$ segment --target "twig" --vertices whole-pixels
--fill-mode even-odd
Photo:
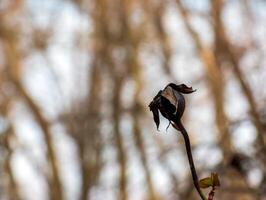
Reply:
[[[188,158],[191,172],[193,180],[194,185],[200,196],[202,200],[207,200],[205,196],[201,190],[199,184],[199,182],[197,174],[195,167],[191,150],[190,140],[187,132],[180,120],[178,120],[172,124],[175,129],[179,131],[180,131],[183,136],[185,143],[186,151]]]

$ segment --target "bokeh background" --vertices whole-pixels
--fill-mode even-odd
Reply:
[[[181,200],[199,199],[193,186],[182,137],[171,127],[167,130],[168,121],[161,118],[160,132],[156,130],[148,104],[161,88],[170,82],[178,84],[184,83],[198,90],[194,93],[186,95],[187,105],[183,122],[190,135],[195,163],[200,178],[209,176],[211,172],[218,172],[222,186],[216,191],[215,199],[224,200],[232,199],[241,200],[266,199],[266,58],[266,1],[260,0],[71,0],[0,0],[0,200],[7,200]]]

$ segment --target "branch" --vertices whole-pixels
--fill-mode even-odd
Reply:
[[[60,179],[58,163],[57,162],[56,153],[53,141],[50,130],[50,126],[46,119],[43,116],[39,107],[32,98],[27,92],[23,86],[20,75],[21,65],[21,56],[18,50],[17,46],[17,42],[14,38],[10,37],[6,37],[4,42],[5,52],[7,60],[7,66],[9,78],[10,81],[13,85],[18,93],[22,97],[26,104],[32,112],[36,121],[39,125],[42,130],[43,135],[45,142],[47,146],[48,161],[51,167],[52,174],[50,178],[51,184],[51,199],[56,200],[63,200],[63,191],[62,184]]]

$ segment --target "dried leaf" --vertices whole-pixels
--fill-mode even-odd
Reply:
[[[152,111],[153,115],[154,122],[156,123],[157,129],[158,130],[160,122],[159,115],[159,113],[160,99],[162,91],[159,91],[157,95],[153,98],[153,100],[149,105],[150,111]]]
[[[158,130],[160,122],[159,115],[159,111],[157,107],[152,103],[151,102],[150,107],[149,105],[151,112],[152,110],[154,122],[156,123],[157,130]]]
[[[193,90],[192,87],[188,87],[187,85],[183,84],[178,85],[171,83],[168,85],[177,91],[181,93],[187,94],[195,92],[197,90]]]

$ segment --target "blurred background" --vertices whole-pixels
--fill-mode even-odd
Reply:
[[[181,200],[199,199],[193,186],[182,136],[171,127],[167,130],[168,121],[163,118],[158,132],[148,105],[157,92],[170,82],[178,84],[185,83],[198,91],[186,96],[187,106],[183,122],[190,135],[195,163],[200,179],[209,176],[211,172],[218,172],[222,186],[216,191],[215,199],[226,200],[230,199],[241,200],[266,199],[266,91],[265,87],[266,73],[266,1],[261,0],[77,0],[0,0],[0,200],[7,200]],[[209,189],[203,190],[208,195]]]

